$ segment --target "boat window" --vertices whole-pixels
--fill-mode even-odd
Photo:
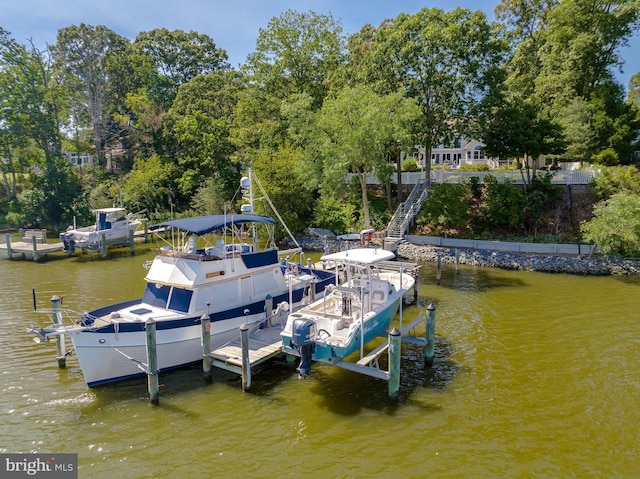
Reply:
[[[143,302],[150,305],[155,306],[162,308],[166,308],[167,302],[171,288],[168,286],[164,286],[159,284],[153,283],[147,283],[144,293],[143,298]]]
[[[188,312],[191,299],[193,291],[185,289],[177,288],[173,288],[169,304],[169,309],[178,311],[183,312]]]

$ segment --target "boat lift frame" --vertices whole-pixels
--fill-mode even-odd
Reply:
[[[211,370],[212,366],[236,373],[242,376],[243,391],[249,389],[252,381],[252,368],[284,353],[291,357],[300,355],[295,349],[283,346],[280,334],[280,327],[283,323],[282,315],[289,312],[278,309],[273,316],[266,319],[262,328],[257,327],[250,331],[246,325],[241,326],[239,338],[213,351],[209,350],[209,336],[210,324],[206,316],[202,318],[203,368],[205,379],[211,380]],[[387,381],[389,397],[394,398],[398,397],[400,381],[401,342],[405,341],[424,347],[425,367],[429,368],[433,365],[435,346],[435,306],[431,303],[427,308],[425,317],[418,317],[400,330],[394,327],[388,334],[387,340],[372,351],[354,362],[344,359],[337,361],[318,360],[318,362],[335,366],[351,371]],[[386,351],[388,355],[389,370],[385,370],[380,367],[379,359]],[[421,323],[426,325],[424,337],[417,337],[416,330]]]

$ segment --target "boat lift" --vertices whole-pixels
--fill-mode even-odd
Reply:
[[[261,326],[250,331],[246,325],[241,326],[239,338],[213,351],[209,351],[209,318],[203,316],[202,323],[203,368],[205,379],[210,380],[212,366],[236,373],[242,376],[242,386],[245,391],[252,385],[252,368],[270,359],[283,354],[299,356],[294,349],[284,348],[280,335],[281,328],[285,321],[288,313],[287,303],[282,303],[273,316],[265,319]],[[425,367],[432,367],[435,347],[435,306],[429,303],[426,316],[417,318],[399,330],[394,327],[388,334],[387,340],[375,349],[355,362],[344,360],[333,362],[322,360],[318,362],[340,367],[347,370],[371,376],[388,382],[389,397],[396,398],[399,392],[400,378],[401,342],[405,341],[424,347]],[[389,371],[380,368],[379,358],[387,352]],[[416,333],[417,326],[425,324],[425,337],[418,337]]]

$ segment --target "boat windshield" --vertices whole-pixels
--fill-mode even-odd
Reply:
[[[163,285],[156,283],[147,283],[143,297],[143,302],[155,307],[187,313],[189,309],[193,291],[191,290]]]

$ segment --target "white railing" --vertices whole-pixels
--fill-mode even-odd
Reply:
[[[482,183],[485,177],[490,174],[495,177],[500,181],[510,181],[516,184],[523,184],[522,173],[518,170],[497,170],[478,172],[435,169],[431,171],[431,183],[461,183],[469,181],[470,178],[475,177]],[[598,175],[598,171],[594,170],[558,170],[550,172],[553,176],[551,182],[554,184],[587,185],[593,182],[594,178]],[[409,185],[415,184],[424,179],[424,172],[402,172],[402,184]],[[374,175],[367,175],[367,184],[380,184]],[[541,171],[537,171],[538,176],[547,172]],[[392,181],[395,181],[395,175],[392,175]],[[524,175],[526,179],[526,171]],[[350,180],[351,174],[348,176]]]

